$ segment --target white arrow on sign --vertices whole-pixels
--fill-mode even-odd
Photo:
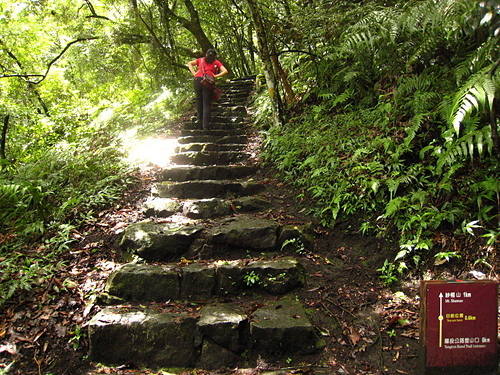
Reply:
[[[444,317],[443,316],[443,294],[441,293],[439,294],[440,304],[440,310],[438,318],[439,322],[439,347],[442,347],[443,341],[443,330],[442,326]]]

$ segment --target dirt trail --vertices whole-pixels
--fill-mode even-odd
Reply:
[[[298,255],[308,272],[307,284],[297,292],[298,298],[304,301],[310,318],[325,342],[325,347],[320,353],[308,356],[285,357],[272,364],[262,362],[252,369],[234,369],[215,371],[187,371],[182,374],[265,374],[280,369],[272,374],[364,374],[376,375],[417,374],[418,353],[419,301],[418,291],[420,278],[408,276],[391,289],[382,285],[377,271],[383,264],[385,259],[393,259],[397,246],[379,239],[363,236],[346,222],[333,229],[322,228],[312,217],[305,214],[314,201],[296,201],[297,193],[278,179],[275,170],[265,165],[256,178],[267,187],[265,194],[273,204],[263,215],[284,224],[300,225],[310,223],[316,235],[313,249]],[[0,316],[0,370],[10,374],[72,374],[165,374],[170,373],[136,368],[132,363],[116,367],[103,367],[88,361],[88,343],[84,327],[92,314],[98,293],[103,290],[106,279],[117,266],[122,256],[118,244],[123,227],[142,218],[139,208],[148,195],[152,184],[158,178],[159,168],[147,167],[137,173],[137,186],[125,195],[121,206],[101,212],[94,222],[74,233],[75,243],[71,251],[65,255],[66,267],[41,290],[13,301]],[[467,263],[452,263],[443,267],[429,267],[428,277],[454,278],[467,271]],[[247,151],[257,159],[261,141],[256,133],[249,129],[250,142]]]

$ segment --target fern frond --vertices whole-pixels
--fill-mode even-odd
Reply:
[[[408,62],[409,65],[416,63],[425,58],[426,56],[433,55],[436,49],[442,42],[441,38],[437,37],[428,37],[423,40],[418,49],[409,57]]]
[[[407,135],[404,140],[404,142],[405,146],[409,146],[414,139],[417,133],[420,129],[427,115],[423,113],[419,113],[411,119],[411,120],[408,127],[407,126],[405,130],[407,134]]]
[[[351,53],[355,53],[359,50],[368,47],[372,50],[376,49],[377,45],[383,43],[385,47],[389,43],[393,43],[399,34],[399,28],[397,21],[401,13],[399,10],[384,8],[382,9],[376,9],[367,13],[363,18],[348,29],[344,35],[346,36],[342,44],[343,48]]]
[[[443,6],[444,12],[447,18],[451,20],[457,20],[461,21],[471,14],[475,11],[477,7],[477,3],[473,1],[467,0],[450,0],[442,2]]]
[[[356,79],[361,75],[361,72],[357,71],[350,71],[346,73],[342,79],[343,81],[347,83]]]
[[[355,51],[363,49],[367,46],[372,50],[374,46],[374,39],[379,37],[375,34],[373,34],[369,31],[360,31],[349,36],[344,43],[344,48],[351,51]]]
[[[348,90],[338,95],[334,94],[333,92],[323,93],[317,96],[328,101],[328,107],[333,108],[340,104],[342,104],[346,102],[352,98],[354,94],[353,90]]]
[[[402,76],[398,81],[398,94],[404,95],[411,94],[416,91],[423,92],[429,91],[433,87],[435,78],[428,75],[421,74],[419,75]]]
[[[490,155],[493,150],[493,143],[491,137],[491,129],[488,125],[482,128],[469,131],[462,137],[454,141],[447,142],[446,148],[443,152],[438,152],[438,159],[436,163],[436,173],[441,174],[444,166],[452,167],[455,164],[460,163],[464,160],[469,158],[473,160],[476,154],[480,157],[484,155],[486,150]]]
[[[498,48],[498,40],[494,38],[489,38],[486,42],[482,44],[474,51],[468,55],[466,60],[463,61],[455,67],[454,72],[455,78],[458,83],[462,82],[474,74],[479,72],[492,63],[491,57],[495,55]]]
[[[451,115],[448,121],[455,130],[458,135],[459,133],[461,125],[465,118],[484,112],[491,108],[498,85],[487,73],[488,67],[477,74],[473,75],[457,93],[456,93],[451,112]]]

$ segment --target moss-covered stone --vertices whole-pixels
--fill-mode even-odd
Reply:
[[[253,272],[258,279],[258,286],[268,292],[274,294],[284,294],[289,292],[296,287],[303,285],[305,277],[303,268],[297,260],[291,257],[285,257],[270,261],[258,261],[250,263],[245,267],[246,271],[249,273]]]
[[[142,258],[149,261],[170,261],[178,258],[189,250],[190,245],[194,241],[198,234],[204,227],[199,225],[187,226],[181,224],[163,223],[157,223],[149,221],[130,225],[125,231],[120,244],[122,248],[133,252]]]
[[[123,364],[133,360],[136,365],[151,367],[173,366],[186,367],[194,367],[198,355],[194,344],[196,325],[196,319],[182,313],[159,313],[152,311],[139,311],[123,309],[105,309],[98,313],[88,324],[90,347],[90,356],[93,361],[109,364]]]
[[[312,233],[310,224],[306,224],[304,225],[286,225],[281,228],[279,236],[279,242],[281,250],[289,252],[293,252],[300,253],[307,250],[313,250],[314,240],[314,236]]]
[[[251,217],[251,216],[242,215],[220,223],[221,224],[210,230],[209,234],[212,242],[246,249],[264,251],[274,250],[277,246],[278,232],[280,227],[277,222],[270,220]]]
[[[284,298],[278,301],[268,301],[265,306],[255,311],[250,326],[250,330],[253,350],[265,356],[270,355],[310,354],[318,351],[319,341],[314,328],[306,316],[306,313],[301,303],[291,298]]]
[[[145,216],[150,217],[168,217],[178,212],[182,212],[183,207],[183,203],[179,201],[174,199],[162,198],[153,198],[148,200],[144,204],[143,209]]]
[[[231,207],[229,201],[218,198],[209,198],[207,199],[188,201],[184,203],[183,213],[186,217],[194,219],[203,219],[216,217],[228,215],[232,212]]]
[[[180,295],[181,299],[191,300],[189,301],[198,300],[208,300],[213,296],[216,285],[216,277],[215,268],[213,265],[201,263],[194,263],[182,267],[181,272],[181,291]]]
[[[249,337],[247,315],[237,306],[229,304],[219,304],[206,305],[200,310],[201,317],[197,324],[198,329],[203,336],[207,337],[212,341],[219,346],[236,353],[241,351]]]
[[[106,292],[114,296],[133,302],[148,302],[155,301],[159,302],[178,299],[180,291],[178,271],[172,266],[143,265],[130,263],[123,266],[116,271],[108,278],[106,286]]]

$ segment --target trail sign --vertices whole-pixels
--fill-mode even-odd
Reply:
[[[472,368],[495,369],[498,364],[498,349],[497,345],[498,329],[498,283],[493,281],[460,281],[423,281],[421,287],[421,341],[424,346],[423,351],[425,362],[426,373],[440,373],[428,369],[448,368],[447,373],[453,373],[453,368],[458,369]]]

